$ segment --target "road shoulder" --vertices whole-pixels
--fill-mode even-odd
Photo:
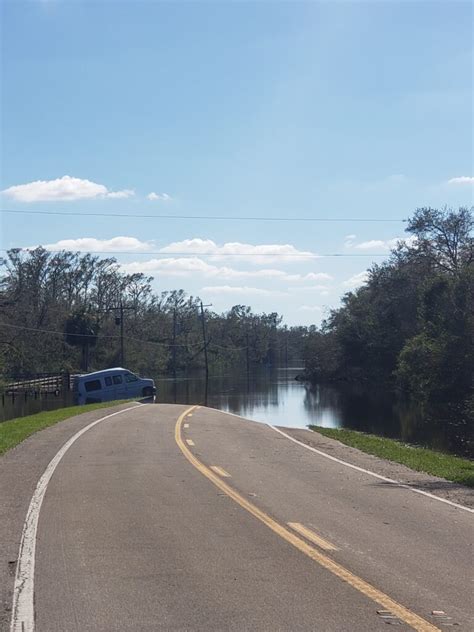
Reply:
[[[1,544],[0,567],[0,630],[9,630],[14,579],[21,536],[24,522],[30,501],[37,484],[48,464],[65,442],[77,432],[89,424],[111,413],[131,407],[133,403],[129,403],[95,410],[69,418],[32,435],[0,457],[0,540]]]
[[[298,441],[336,458],[379,475],[398,481],[408,486],[419,489],[444,499],[474,509],[474,491],[468,487],[437,477],[413,470],[403,465],[365,453],[358,449],[346,445],[332,438],[325,437],[314,431],[294,428],[282,427],[280,429]]]

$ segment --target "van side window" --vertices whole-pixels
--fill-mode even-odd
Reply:
[[[112,384],[112,378],[110,376],[106,376],[108,377],[105,377],[105,382],[106,386],[111,386]]]
[[[126,375],[125,373],[125,381],[128,383],[136,381],[138,381],[138,377],[135,375],[131,373],[127,373]]]
[[[100,380],[92,380],[84,382],[85,390],[88,392],[99,390],[101,389],[101,384]]]
[[[114,375],[113,378],[113,383],[116,384],[122,384],[122,376],[120,375]]]

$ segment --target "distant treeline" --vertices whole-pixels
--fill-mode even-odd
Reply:
[[[144,375],[175,374],[204,368],[206,347],[210,371],[240,367],[244,371],[259,365],[292,365],[304,358],[308,380],[345,381],[382,385],[411,394],[421,403],[452,402],[472,419],[474,406],[472,393],[474,316],[473,209],[441,210],[426,208],[417,210],[406,226],[409,239],[401,242],[384,263],[368,270],[368,280],[360,288],[343,296],[341,308],[333,310],[320,327],[285,327],[278,313],[254,314],[249,306],[237,305],[220,315],[205,306],[201,315],[201,301],[180,290],[158,294],[151,290],[152,278],[141,274],[124,274],[115,259],[71,252],[50,253],[41,247],[28,251],[12,248],[0,266],[0,376],[4,378],[48,372],[95,370],[122,364]]]
[[[407,224],[409,238],[392,251],[387,261],[370,269],[366,283],[358,289],[345,295],[340,308],[333,310],[320,329],[310,332],[305,341],[305,356],[307,375],[313,380],[333,380],[364,381],[370,384],[383,384],[410,394],[421,403],[452,402],[465,418],[474,421],[473,378],[474,354],[473,344],[474,326],[473,209],[462,208],[458,210],[422,208],[417,210]]]
[[[13,248],[1,263],[0,274],[0,373],[4,381],[13,376],[65,371],[74,372],[100,369],[124,363],[129,368],[145,375],[172,374],[204,368],[206,346],[210,371],[242,365],[244,371],[258,365],[292,364],[302,358],[305,328],[282,326],[278,313],[254,314],[248,306],[236,305],[225,314],[218,314],[204,305],[204,329],[200,301],[181,290],[156,294],[151,289],[152,278],[141,274],[124,274],[115,259],[69,252],[51,253],[41,247],[28,251]],[[123,357],[120,349],[123,332]]]

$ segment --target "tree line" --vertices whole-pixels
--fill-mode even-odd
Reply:
[[[14,376],[31,376],[47,372],[78,372],[105,368],[122,364],[144,375],[177,374],[204,368],[206,358],[212,371],[241,364],[249,370],[255,366],[293,363],[303,355],[302,344],[305,328],[287,328],[278,313],[256,314],[248,306],[237,305],[221,315],[206,307],[202,308],[200,299],[186,294],[183,290],[155,293],[151,286],[152,278],[140,273],[123,274],[116,259],[65,251],[54,254],[40,247],[31,250],[11,249],[1,262],[0,293],[0,370],[5,381]]]
[[[340,307],[332,311],[320,327],[286,327],[277,312],[256,314],[246,305],[237,305],[220,315],[182,290],[154,293],[151,276],[123,273],[116,259],[72,252],[51,253],[41,247],[30,250],[12,249],[0,263],[0,372],[4,380],[19,375],[30,376],[45,372],[77,372],[122,365],[147,376],[176,375],[205,368],[206,357],[212,372],[235,366],[249,371],[257,366],[292,365],[304,359],[306,378],[313,381],[340,381],[376,384],[409,394],[421,403],[449,401],[468,418],[473,419],[474,403],[472,392],[474,313],[473,210],[421,208],[407,222],[408,239],[401,241],[382,264],[370,267],[366,283],[343,296]]]
[[[401,241],[385,262],[369,268],[367,281],[358,289],[345,295],[340,308],[333,310],[319,329],[314,329],[306,336],[304,351],[307,375],[312,380],[361,381],[371,384],[383,384],[393,389],[409,394],[422,404],[437,402],[451,402],[466,419],[474,420],[473,376],[474,356],[473,342],[474,320],[473,210],[468,208],[448,209],[419,208],[407,222],[408,239]]]

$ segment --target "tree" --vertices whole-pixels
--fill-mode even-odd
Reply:
[[[89,360],[89,351],[90,347],[95,346],[97,342],[97,336],[99,329],[98,323],[88,314],[83,311],[78,311],[71,315],[65,323],[65,338],[67,343],[72,346],[80,347],[82,351],[82,355],[81,368],[84,372],[88,372]]]
[[[437,268],[452,274],[458,274],[463,269],[471,265],[473,261],[474,247],[474,239],[472,235],[474,226],[474,218],[472,209],[461,207],[457,212],[447,208],[441,210],[430,208],[423,208],[417,209],[412,218],[409,219],[407,230],[415,239],[414,244],[407,247],[410,249],[429,259]]]

